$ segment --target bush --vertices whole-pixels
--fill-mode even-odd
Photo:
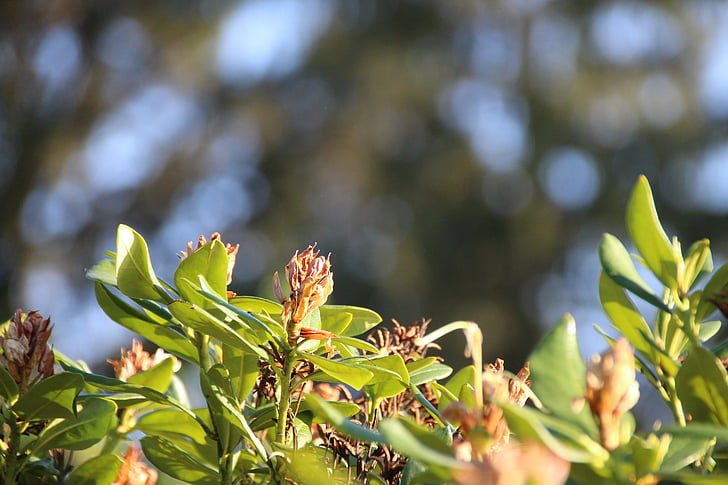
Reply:
[[[365,308],[324,304],[334,287],[330,261],[312,247],[294,255],[285,268],[285,279],[275,274],[273,288],[278,302],[227,291],[239,247],[223,244],[218,233],[188,245],[170,283],[156,276],[144,238],[128,226],[119,226],[115,252],[88,271],[100,306],[115,321],[160,347],[152,356],[137,341],[113,364],[116,378],[104,377],[49,348],[50,322],[35,312],[17,312],[1,329],[0,401],[2,416],[0,475],[3,483],[154,484],[159,471],[184,482],[199,484],[265,483],[476,484],[651,484],[666,480],[697,484],[726,483],[724,445],[728,438],[727,344],[705,345],[719,330],[722,322],[709,319],[716,309],[728,312],[728,264],[717,270],[701,290],[697,286],[714,270],[708,240],[697,241],[683,254],[678,238],[668,239],[659,221],[647,179],[639,178],[627,207],[626,227],[638,254],[631,256],[616,236],[605,234],[598,249],[603,268],[598,292],[616,333],[598,329],[612,348],[584,364],[569,314],[535,348],[529,362],[515,376],[505,371],[502,360],[483,366],[481,330],[474,322],[454,322],[428,334],[426,321],[376,330],[382,318]],[[631,409],[640,397],[635,373],[640,372],[670,407],[675,423],[636,434]],[[438,357],[427,355],[442,335],[462,330],[473,364],[455,372]],[[182,361],[197,369],[206,407],[190,409],[184,382],[176,375]],[[657,308],[652,327],[633,304],[629,294]],[[657,293],[637,273],[635,261],[646,267],[664,287]],[[142,461],[137,441],[154,469]]]

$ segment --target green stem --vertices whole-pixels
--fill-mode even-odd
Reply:
[[[678,425],[682,426],[686,426],[686,420],[680,399],[678,398],[675,383],[674,378],[671,377],[667,379],[666,378],[665,383],[667,387],[670,398],[668,401],[669,406]]]
[[[7,424],[10,426],[11,432],[6,453],[6,460],[4,474],[4,479],[3,483],[6,485],[15,485],[19,470],[17,470],[18,465],[17,460],[17,456],[19,451],[20,441],[20,430],[14,416],[12,418],[7,420]]]
[[[291,377],[296,360],[293,355],[292,349],[286,352],[284,359],[284,364],[281,382],[281,392],[278,411],[278,418],[276,434],[276,441],[286,446],[287,442],[288,414],[290,409],[291,391]]]

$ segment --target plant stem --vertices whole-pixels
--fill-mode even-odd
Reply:
[[[17,466],[17,455],[19,450],[20,440],[20,431],[14,416],[6,421],[11,430],[6,457],[4,479],[3,483],[6,485],[15,485],[18,473]]]
[[[280,399],[278,409],[278,418],[276,434],[276,441],[286,446],[287,442],[288,414],[290,409],[291,391],[291,377],[294,365],[296,360],[293,356],[293,352],[290,350],[286,352],[284,359],[284,364],[281,382],[281,388]]]

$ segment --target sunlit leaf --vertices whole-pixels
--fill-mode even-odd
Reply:
[[[115,403],[109,400],[96,397],[83,399],[82,408],[75,419],[71,418],[57,420],[53,421],[42,431],[33,447],[35,453],[40,453],[49,449],[58,448],[72,450],[80,450],[85,449],[98,442],[116,425],[116,413],[117,407]]]
[[[532,388],[545,407],[559,417],[577,425],[591,436],[597,436],[597,429],[590,412],[585,406],[578,413],[573,408],[575,401],[585,395],[586,385],[586,369],[581,356],[576,335],[576,325],[571,315],[567,314],[558,325],[543,338],[529,358],[531,373]]]
[[[127,304],[98,282],[95,285],[96,298],[99,304],[104,311],[110,318],[126,328],[138,334],[173,354],[194,364],[198,364],[198,356],[194,345],[183,335],[169,327],[160,324],[149,319],[146,315]]]
[[[200,444],[205,444],[207,435],[204,430],[200,427],[199,423],[188,415],[176,409],[163,409],[151,412],[145,414],[138,419],[134,427],[135,430],[142,431],[149,435],[160,435],[170,438],[171,435],[177,435],[184,436]]]
[[[13,410],[27,421],[38,419],[48,420],[58,418],[74,418],[74,402],[76,397],[83,388],[84,382],[82,376],[71,373],[63,372],[42,380],[29,389],[13,406]]]
[[[695,321],[699,322],[702,321],[715,311],[716,307],[715,302],[710,300],[720,300],[719,294],[728,291],[728,262],[717,270],[710,279],[704,288],[702,293],[700,302],[696,311]]]
[[[314,395],[309,395],[307,398],[308,404],[318,415],[323,417],[327,423],[332,425],[345,436],[355,440],[367,443],[384,443],[384,438],[380,433],[355,423],[347,419],[330,404]]]
[[[649,183],[645,176],[641,174],[634,188],[627,207],[626,220],[627,229],[632,240],[647,266],[664,285],[669,288],[675,287],[677,272],[677,266],[670,241],[664,231],[658,217]]]
[[[175,407],[195,419],[199,421],[199,417],[188,408],[176,400],[169,396],[153,389],[136,384],[125,382],[114,378],[88,373],[61,363],[61,365],[68,373],[75,374],[80,378],[93,385],[102,389],[121,393],[134,394],[138,394],[153,402],[169,406]]]
[[[116,271],[116,264],[115,259],[104,259],[89,269],[86,273],[86,278],[102,283],[109,286],[115,287],[117,286]]]
[[[601,263],[605,273],[616,283],[620,286],[628,290],[649,303],[667,312],[671,311],[669,307],[658,297],[654,293],[638,274],[636,269],[628,252],[619,240],[611,234],[605,233],[599,247],[599,255]]]
[[[17,384],[13,378],[9,373],[5,367],[0,365],[0,397],[4,398],[7,402],[12,403],[16,400],[19,394],[19,390]]]
[[[355,389],[359,390],[371,380],[374,374],[370,371],[356,363],[346,363],[339,361],[333,361],[317,355],[308,353],[301,353],[302,356],[313,363],[318,367],[335,382],[341,382],[351,386]]]
[[[241,346],[265,359],[267,358],[267,354],[260,347],[243,336],[235,330],[227,323],[215,317],[200,307],[180,300],[169,303],[168,308],[180,322],[198,332],[215,338],[226,344],[233,346]]]
[[[713,263],[712,254],[710,248],[710,243],[708,239],[704,239],[694,242],[686,253],[685,260],[685,267],[686,283],[689,289],[693,289],[701,280],[713,271]]]
[[[244,311],[251,313],[257,313],[280,314],[282,310],[282,305],[277,302],[263,298],[251,296],[236,296],[229,299],[230,304]]]
[[[698,335],[701,341],[702,342],[706,342],[714,336],[719,332],[722,326],[722,322],[718,320],[713,320],[711,321],[706,321],[701,323],[698,328]]]
[[[653,349],[648,340],[652,338],[652,332],[648,324],[630,301],[622,287],[617,284],[602,271],[599,282],[599,295],[602,306],[612,322],[613,326],[620,331],[635,349],[643,355],[649,357],[653,354]]]
[[[167,439],[156,436],[148,436],[141,439],[142,448],[147,459],[158,469],[176,479],[191,483],[203,485],[217,485],[221,483],[219,473],[215,470],[201,462]]]
[[[175,362],[172,358],[168,357],[146,371],[141,371],[129,377],[127,382],[144,386],[158,391],[164,393],[169,387],[174,371]]]
[[[420,461],[429,464],[452,468],[459,468],[465,465],[454,458],[452,447],[441,440],[430,430],[423,429],[401,418],[384,419],[379,425],[379,431],[384,437],[387,443],[395,449],[409,457]]]
[[[519,406],[514,404],[502,403],[502,408],[510,429],[514,432],[517,438],[521,440],[534,440],[542,444],[555,454],[568,461],[582,463],[605,459],[608,454],[605,450],[597,448],[591,451],[584,448],[585,447],[572,439],[569,443],[556,438],[542,422],[546,416],[533,409]]]
[[[189,283],[198,281],[201,274],[208,283],[212,292],[218,295],[226,295],[227,287],[227,276],[228,260],[226,248],[220,240],[214,240],[193,251],[180,262],[174,274],[174,283],[184,299],[196,305],[209,309],[214,307],[202,297],[198,293]]]
[[[349,313],[353,316],[351,322],[343,329],[339,331],[335,331],[330,328],[325,329],[342,336],[356,336],[364,333],[378,325],[382,320],[381,316],[371,310],[364,308],[351,306],[329,305],[325,305],[319,308],[322,316],[322,321],[330,317],[330,315],[337,313]]]
[[[122,224],[118,228],[117,234],[116,261],[116,276],[117,286],[121,292],[132,298],[136,298],[156,300],[160,299],[160,295],[156,288],[160,285],[152,266],[148,248],[146,242],[142,236],[130,227]]]
[[[414,371],[410,371],[410,383],[418,386],[432,381],[446,378],[451,374],[453,370],[450,366],[437,362],[426,367],[418,369]],[[409,362],[407,366],[409,369]]]
[[[113,454],[106,454],[91,458],[74,469],[64,483],[67,485],[109,485],[117,478],[123,462],[119,457]]]
[[[693,347],[688,354],[676,377],[676,386],[679,397],[686,412],[690,414],[694,421],[703,421],[717,423],[724,426],[728,425],[728,386],[726,370],[713,353],[701,347]]]

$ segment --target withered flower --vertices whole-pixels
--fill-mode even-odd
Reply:
[[[462,485],[562,485],[568,477],[570,466],[569,462],[559,457],[539,444],[531,442],[522,444],[512,443],[497,451],[483,461],[474,461],[467,467],[454,473],[455,484]]]
[[[118,475],[115,481],[110,485],[156,485],[158,474],[156,470],[148,466],[141,460],[143,453],[135,443],[131,443],[125,457]]]
[[[29,388],[39,381],[53,375],[54,357],[52,350],[48,344],[52,331],[49,318],[44,319],[38,312],[32,311],[27,314],[23,314],[22,310],[18,308],[12,317],[3,335],[0,335],[0,346],[3,352],[0,356],[0,364],[5,367],[18,385],[20,394],[24,394]]]
[[[304,318],[314,310],[325,303],[333,288],[333,273],[331,272],[330,255],[326,257],[320,256],[318,251],[314,251],[315,245],[308,247],[302,254],[296,252],[286,267],[286,276],[290,289],[290,295],[286,299],[281,288],[278,272],[274,273],[273,286],[274,292],[284,306],[281,318],[286,327],[289,345],[295,346],[300,336],[300,325]]]
[[[636,404],[639,398],[639,387],[636,377],[633,351],[625,338],[619,338],[610,350],[600,355],[593,356],[587,365],[586,382],[586,400],[589,404],[592,413],[599,421],[600,434],[602,445],[609,450],[616,449],[620,445],[619,424],[622,416]]]
[[[159,347],[153,356],[143,349],[142,343],[134,339],[131,350],[121,349],[121,356],[120,360],[107,359],[107,362],[113,366],[116,378],[126,382],[128,378],[140,372],[148,370],[168,358],[174,359],[174,370],[178,371],[182,364],[173,356],[165,352]]]
[[[227,253],[228,263],[226,279],[228,286],[232,281],[232,273],[236,262],[236,258],[239,248],[239,244],[233,246],[228,242],[225,247]],[[193,252],[199,249],[203,246],[208,243],[204,235],[200,235],[197,242],[197,246],[193,248],[193,244],[191,241],[187,243],[187,251],[181,251],[179,255],[180,259],[183,259],[187,257]],[[210,242],[218,240],[222,243],[220,232],[214,232],[210,238]]]
[[[514,378],[510,378],[504,374],[504,363],[502,359],[497,359],[495,363],[487,365],[483,374],[483,409],[468,409],[463,403],[457,402],[451,404],[443,412],[443,417],[451,421],[460,423],[460,431],[462,439],[469,442],[468,446],[472,447],[472,457],[476,460],[480,460],[504,447],[509,442],[510,431],[498,402],[511,402],[523,407],[527,398],[526,388],[531,384],[527,379],[530,372],[527,362]],[[482,435],[479,430],[485,431],[490,439],[482,439]],[[456,439],[453,446],[457,449],[459,443]]]

